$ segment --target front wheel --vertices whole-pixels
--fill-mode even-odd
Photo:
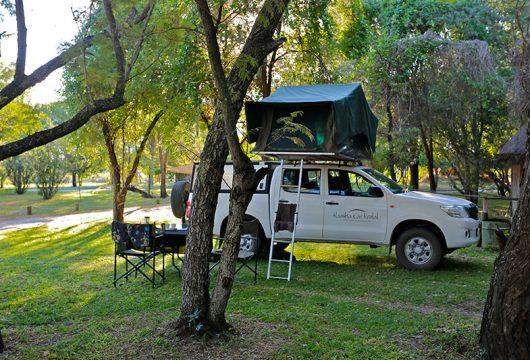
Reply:
[[[408,269],[413,270],[430,270],[435,268],[439,263],[442,257],[442,247],[439,239],[429,228],[417,227],[404,231],[399,237],[396,244],[396,254],[399,264]]]

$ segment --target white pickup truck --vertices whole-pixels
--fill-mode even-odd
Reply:
[[[453,250],[475,244],[480,236],[477,205],[463,199],[416,191],[405,191],[396,183],[381,173],[368,167],[312,163],[303,166],[301,194],[298,222],[295,241],[362,244],[373,246],[395,246],[398,262],[408,269],[432,269],[437,266],[443,256]],[[252,241],[252,237],[242,237],[242,246],[255,252],[258,247],[269,245],[278,202],[296,203],[297,187],[280,187],[280,185],[298,185],[299,169],[297,165],[284,165],[282,169],[277,162],[261,162],[254,164],[256,168],[267,167],[271,170],[260,183],[249,205],[245,224],[258,224],[258,241]],[[228,214],[229,192],[232,177],[232,165],[227,163],[215,216],[214,235],[223,237]],[[276,234],[276,239],[290,239],[291,233],[284,231]],[[251,232],[244,229],[243,234]]]

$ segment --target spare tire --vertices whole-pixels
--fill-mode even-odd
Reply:
[[[180,219],[184,218],[185,214],[186,206],[186,202],[188,199],[191,187],[190,182],[186,181],[178,181],[173,184],[170,198],[170,202],[172,211],[175,217]]]

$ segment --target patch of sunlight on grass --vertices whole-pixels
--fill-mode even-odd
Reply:
[[[109,235],[108,224],[97,224],[89,227],[82,232],[69,233],[73,228],[68,228],[50,233],[45,226],[36,228],[9,232],[4,235],[6,237],[8,248],[3,255],[7,258],[13,258],[31,256],[38,256],[44,259],[53,260],[61,260],[76,256],[95,256],[109,253],[109,251],[112,247],[112,242]]]

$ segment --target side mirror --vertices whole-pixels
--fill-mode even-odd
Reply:
[[[368,190],[368,195],[371,197],[375,197],[377,198],[384,197],[384,193],[382,189],[379,187],[375,186],[371,186]]]

